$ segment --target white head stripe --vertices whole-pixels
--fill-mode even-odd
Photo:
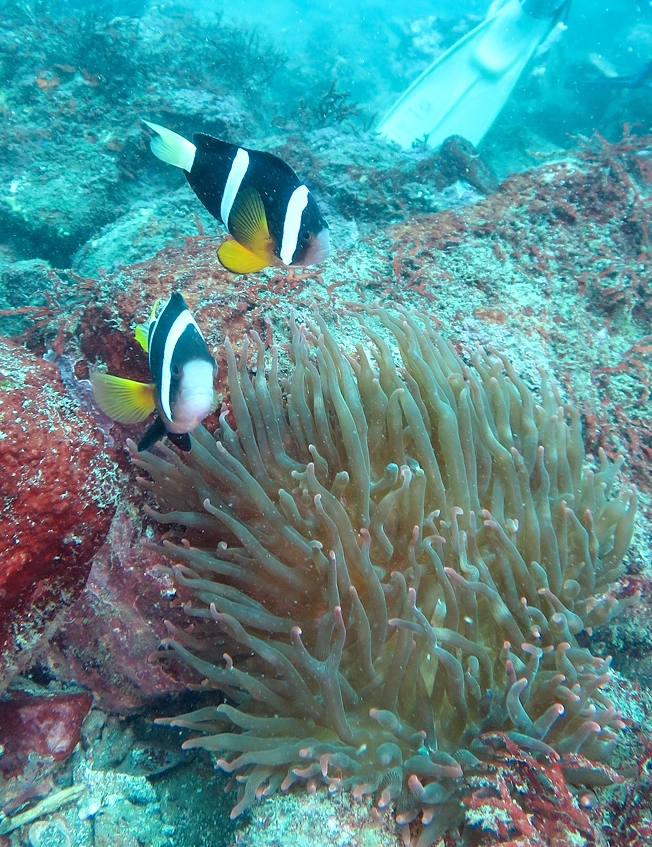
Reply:
[[[224,224],[228,229],[228,220],[230,212],[243,179],[247,171],[249,164],[249,154],[243,149],[239,147],[233,161],[226,181],[222,197],[220,211],[220,215]]]
[[[301,185],[295,189],[290,198],[286,211],[283,229],[283,234],[280,255],[281,260],[287,265],[291,264],[297,245],[302,215],[303,211],[307,205],[308,201],[308,190],[305,185]]]
[[[177,344],[185,329],[190,325],[194,325],[201,334],[199,328],[190,312],[186,309],[180,313],[173,323],[165,341],[162,369],[161,375],[160,396],[162,410],[169,421],[172,421],[172,414],[170,404],[170,397],[171,375],[172,358]]]

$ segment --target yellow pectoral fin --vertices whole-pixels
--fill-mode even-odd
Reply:
[[[233,240],[229,240],[221,244],[217,251],[217,255],[219,260],[226,269],[234,273],[242,274],[255,272],[271,265],[271,263],[268,258],[256,254],[249,250],[238,242]]]
[[[258,191],[252,187],[238,193],[229,216],[228,227],[229,231],[238,242],[257,255],[262,256],[268,255],[272,250],[272,246],[264,204]]]
[[[146,419],[155,410],[155,401],[154,386],[107,374],[95,372],[90,374],[90,378],[95,399],[101,410],[111,418],[122,423],[137,423]]]

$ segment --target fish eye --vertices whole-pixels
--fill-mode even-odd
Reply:
[[[171,367],[171,373],[174,378],[179,378],[181,374],[181,370],[177,364],[173,364]]]

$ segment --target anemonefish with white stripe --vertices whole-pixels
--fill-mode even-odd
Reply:
[[[90,378],[96,403],[108,416],[122,423],[137,423],[146,419],[152,412],[157,411],[157,417],[138,444],[138,451],[148,450],[165,435],[181,450],[189,451],[191,447],[189,435],[215,407],[213,384],[217,369],[216,363],[197,324],[180,293],[174,291],[159,312],[160,299],[155,302],[149,320],[136,328],[135,338],[147,353],[152,382],[148,384],[99,372],[91,373]]]
[[[235,273],[251,273],[270,266],[282,267],[315,265],[325,261],[330,251],[328,226],[321,215],[316,202],[307,188],[287,164],[272,154],[236,146],[203,133],[193,134],[193,142],[157,124],[144,121],[156,134],[150,141],[151,149],[159,159],[184,170],[188,183],[207,210],[224,224],[234,240],[224,242],[217,250],[218,259],[226,269]]]

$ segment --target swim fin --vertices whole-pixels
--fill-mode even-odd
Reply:
[[[521,0],[507,0],[497,8],[495,3],[485,20],[455,44],[418,77],[383,119],[377,131],[407,149],[417,140],[425,138],[429,146],[438,147],[447,137],[458,134],[477,146],[499,113],[536,48],[547,38],[569,4],[562,2],[552,16],[536,17],[524,11]]]

